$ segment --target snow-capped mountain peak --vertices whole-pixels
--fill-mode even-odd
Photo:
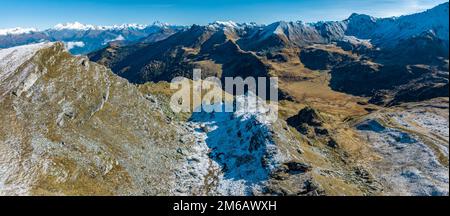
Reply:
[[[233,21],[214,21],[216,22],[209,23],[207,26],[207,27],[215,29],[234,30],[242,30],[248,28],[260,27],[264,25],[259,25],[253,22],[251,23],[237,23]]]
[[[56,30],[87,30],[95,28],[93,25],[87,25],[77,22],[72,22],[74,23],[69,23],[59,24],[55,25],[53,29]]]
[[[26,34],[39,31],[38,29],[34,28],[27,28],[15,27],[17,28],[0,29],[0,35],[15,35]]]
[[[432,30],[437,38],[448,42],[449,29],[448,12],[449,3],[444,3],[433,8],[420,13],[411,14],[397,17],[381,18],[375,18],[367,15],[357,14],[352,14],[346,21],[348,26],[346,33],[349,35],[355,36],[361,39],[370,39],[379,45],[395,45],[397,41],[421,35]]]
[[[79,22],[75,22],[71,23],[58,24],[52,29],[55,30],[77,30],[81,31],[94,30],[116,30],[133,29],[137,29],[141,30],[147,28],[145,27],[149,27],[147,25],[135,24],[126,24],[107,26],[87,25]]]
[[[153,22],[152,26],[165,27],[171,25],[169,23],[158,21],[154,21],[156,22]]]
[[[224,27],[235,28],[239,26],[238,24],[232,21],[216,21],[210,24],[211,26],[220,27]]]
[[[106,26],[100,26],[101,29],[106,30],[111,30],[111,29],[115,30],[132,29],[137,29],[141,30],[146,28],[149,26],[140,24],[136,24],[132,23],[134,24],[124,24],[120,25]]]

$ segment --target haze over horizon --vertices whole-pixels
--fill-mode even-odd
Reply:
[[[106,0],[100,1],[80,0],[75,2],[50,0],[37,1],[33,0],[9,1],[0,0],[2,6],[0,10],[0,28],[31,27],[42,29],[50,28],[59,23],[73,22],[77,21],[85,24],[106,25],[129,23],[150,24],[157,21],[180,25],[205,24],[218,20],[231,20],[237,22],[253,22],[265,24],[281,20],[290,21],[301,20],[307,22],[341,20],[346,19],[351,13],[360,13],[378,17],[388,17],[404,15],[422,11],[448,1],[440,0],[385,0],[381,1],[371,0],[364,1],[350,0],[345,0],[337,2],[330,0],[303,1],[283,0],[278,1],[272,0],[258,1],[254,0],[243,2],[235,0],[220,0],[212,2],[199,2],[191,0],[175,0],[167,1],[157,0],[153,1],[135,0]]]

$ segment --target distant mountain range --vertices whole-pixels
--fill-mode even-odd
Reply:
[[[183,28],[182,26],[174,26],[159,22],[156,22],[150,25],[129,24],[106,26],[85,25],[77,22],[72,23],[59,24],[52,28],[42,31],[32,28],[17,28],[0,30],[0,48],[6,48],[33,43],[37,43],[47,41],[61,41],[65,43],[72,54],[86,54],[104,47],[111,42],[117,42],[128,43],[138,41],[142,39],[148,42],[153,42],[164,38],[173,32]],[[157,37],[153,36],[151,39],[144,39],[150,35],[161,35]]]
[[[434,38],[442,40],[448,48],[448,36],[449,28],[448,15],[448,3],[444,3],[430,10],[416,14],[390,18],[377,18],[361,14],[352,14],[347,20],[311,23],[279,21],[268,25],[259,25],[255,23],[245,23],[241,24],[230,21],[223,22],[217,21],[204,27],[211,29],[226,29],[234,32],[235,36],[239,38],[239,44],[243,50],[258,50],[278,46],[283,46],[287,43],[295,45],[304,45],[314,43],[327,43],[335,41],[351,41],[370,40],[372,44],[379,46],[394,46],[403,40],[432,34]],[[188,30],[189,26],[170,25],[166,23],[156,22],[150,25],[129,24],[106,26],[85,25],[77,22],[72,23],[59,24],[52,28],[42,31],[32,28],[17,28],[0,30],[0,48],[5,48],[32,43],[47,41],[61,41],[65,42],[73,54],[86,54],[104,47],[110,42],[121,41],[125,43],[136,42],[140,40],[150,43],[164,39],[176,32]]]

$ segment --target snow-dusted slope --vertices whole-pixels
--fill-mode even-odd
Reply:
[[[240,195],[250,195],[260,190],[269,178],[269,174],[284,161],[272,137],[271,124],[273,117],[273,110],[268,106],[257,107],[256,96],[248,96],[238,96],[235,101],[237,106],[235,112],[215,112],[211,113],[205,112],[194,113],[188,124],[197,139],[197,143],[192,152],[185,152],[187,160],[176,175],[179,181],[175,187],[175,193],[182,194],[189,194]],[[192,191],[191,187],[196,187],[195,191]],[[225,104],[221,105],[224,109]]]
[[[436,108],[424,107],[413,105],[411,109],[391,112],[375,113],[357,126],[359,131],[367,140],[380,156],[379,160],[372,164],[376,171],[374,173],[387,187],[390,195],[443,196],[448,196],[449,192],[448,147],[448,131],[449,127],[448,116],[448,110]],[[392,121],[387,124],[385,119]]]
[[[51,45],[51,43],[40,43],[34,44],[21,46],[5,49],[0,49],[0,79],[4,78],[10,73],[14,71],[21,65],[26,61],[32,57],[37,51],[43,48]]]
[[[53,45],[53,43],[40,43],[34,44],[21,46],[5,49],[0,49],[0,99],[14,87],[25,80],[29,77],[30,71],[26,68],[22,70],[18,71],[18,68],[36,54],[36,52],[44,48],[49,47]],[[21,74],[15,74],[16,72]]]

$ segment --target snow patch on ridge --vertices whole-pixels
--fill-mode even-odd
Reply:
[[[0,49],[0,84],[12,73],[25,62],[35,55],[38,50],[49,47],[54,43],[39,43],[37,44],[33,44],[20,46],[4,49]]]
[[[16,94],[20,95],[21,93],[26,91],[33,86],[39,75],[43,71],[37,71],[37,67],[34,67],[34,64],[25,64],[40,50],[51,46],[55,43],[41,43],[35,44],[21,46],[5,49],[0,49],[0,100],[9,92],[13,89],[17,88]],[[24,67],[20,71],[18,67]]]
[[[392,195],[440,196],[449,194],[449,169],[439,159],[439,154],[442,153],[448,158],[448,144],[427,139],[418,135],[414,132],[419,129],[414,125],[418,123],[427,126],[437,124],[442,126],[446,123],[448,131],[448,119],[429,113],[423,113],[417,112],[413,114],[390,114],[392,120],[406,130],[399,129],[384,125],[376,118],[370,118],[356,126],[359,131],[367,140],[382,159],[373,163],[375,170],[381,170],[374,174],[386,184],[391,190]],[[439,147],[438,150],[431,148],[430,145]],[[431,126],[429,130],[435,130]]]
[[[278,148],[272,138],[271,125],[269,119],[272,111],[268,106],[256,107],[257,100],[248,99],[255,96],[238,96],[235,100],[236,112],[216,112],[210,113],[204,112],[194,113],[187,125],[191,130],[196,139],[196,145],[188,152],[183,152],[186,160],[176,174],[175,194],[184,195],[249,195],[262,190],[271,173],[283,160]]]

